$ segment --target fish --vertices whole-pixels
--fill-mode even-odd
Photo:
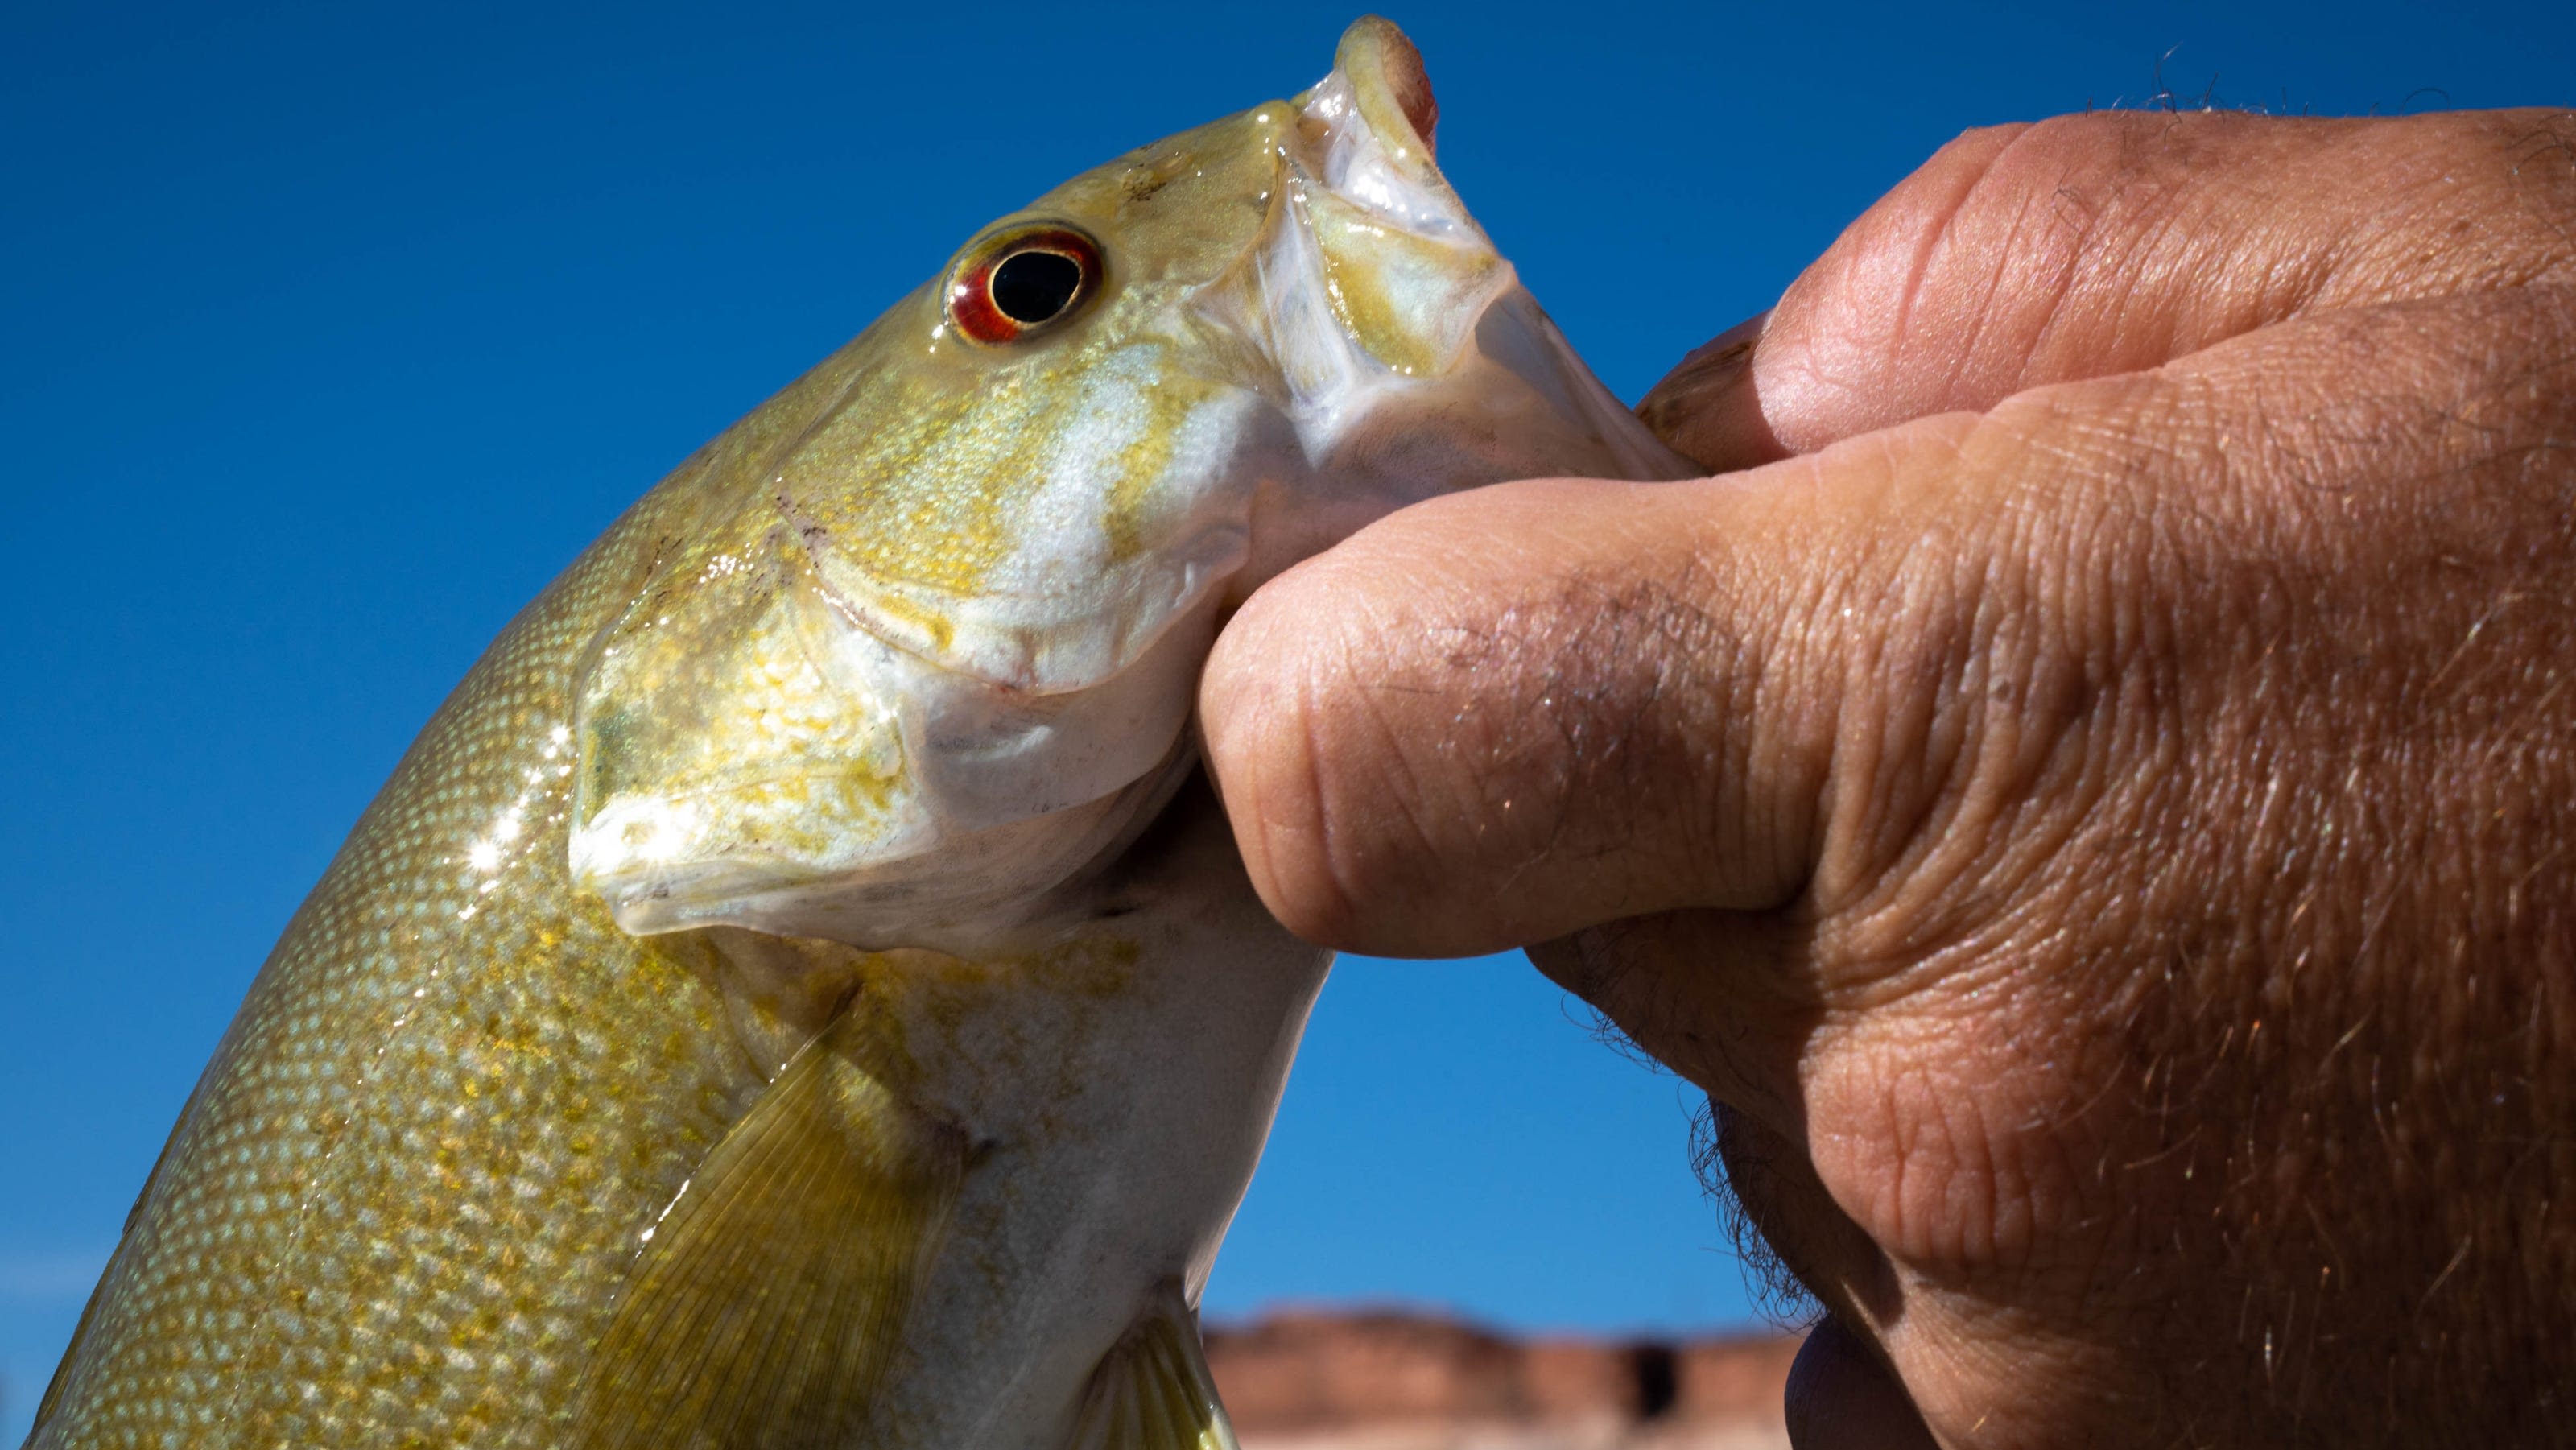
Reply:
[[[1191,733],[1196,678],[1223,619],[1259,583],[1407,503],[1512,477],[1691,475],[1588,372],[1436,167],[1437,108],[1418,51],[1394,24],[1367,16],[1344,33],[1323,82],[1114,159],[975,232],[933,279],[660,480],[512,621],[426,726],[285,929],[183,1110],[39,1409],[30,1450],[142,1446],[1130,1450],[1234,1444],[1197,1338],[1199,1295],[1256,1163],[1330,955],[1280,928],[1251,889]]]

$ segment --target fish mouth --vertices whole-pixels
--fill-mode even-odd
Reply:
[[[1439,113],[1419,53],[1393,24],[1368,16],[1345,32],[1329,75],[1287,103],[1293,119],[1279,134],[1276,169],[1263,226],[1243,257],[1201,291],[1196,310],[1218,327],[1254,339],[1276,369],[1302,433],[1329,432],[1342,416],[1363,412],[1390,381],[1436,379],[1458,368],[1487,309],[1512,289],[1517,278],[1437,168],[1433,139]]]
[[[1283,195],[1311,247],[1324,301],[1343,334],[1384,370],[1400,378],[1436,377],[1456,369],[1487,309],[1516,283],[1515,275],[1436,166],[1434,142],[1438,108],[1419,52],[1394,24],[1371,15],[1354,24],[1340,41],[1333,71],[1297,100],[1301,146],[1291,155]]]

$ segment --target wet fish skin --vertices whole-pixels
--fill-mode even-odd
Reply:
[[[1263,578],[1405,501],[1510,476],[1685,474],[1586,375],[1430,166],[1428,82],[1393,27],[1363,20],[1325,84],[1119,158],[978,233],[948,270],[666,477],[511,624],[416,741],[273,950],[174,1131],[40,1411],[31,1447],[159,1446],[1120,1445],[1121,1376],[1169,1361],[1258,1150],[1327,956],[1288,937],[1253,897],[1185,735],[1192,681],[1221,613]],[[948,292],[980,250],[1035,226],[1079,228],[1108,260],[1084,313],[1022,347],[958,338]],[[1172,1393],[1214,1402],[1182,1363]]]
[[[571,666],[647,567],[654,548],[821,390],[809,377],[690,461],[514,621],[427,726],[286,929],[183,1112],[40,1412],[31,1446],[428,1445],[549,1442],[526,1431],[531,1409],[561,1402],[601,1324],[604,1294],[633,1259],[636,1233],[767,1085],[703,983],[702,943],[627,935],[561,868],[573,764]],[[481,866],[473,856],[514,804],[523,826]]]

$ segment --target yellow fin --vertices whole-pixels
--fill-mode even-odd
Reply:
[[[967,1153],[964,1135],[903,1105],[851,1058],[859,1029],[856,1011],[845,1014],[792,1059],[751,1112],[719,1143],[649,1237],[619,1308],[599,1343],[579,1404],[572,1443],[581,1450],[795,1450],[844,1444],[866,1409],[958,1191]]]
[[[1207,1367],[1195,1317],[1176,1286],[1166,1284],[1144,1316],[1094,1372],[1069,1450],[1240,1450]]]

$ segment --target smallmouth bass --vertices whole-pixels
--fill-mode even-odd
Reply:
[[[1252,896],[1187,728],[1197,673],[1224,613],[1263,580],[1406,502],[1510,477],[1687,475],[1584,370],[1436,170],[1431,92],[1410,42],[1374,18],[1353,26],[1320,84],[1116,159],[980,230],[934,279],[659,483],[511,624],[416,741],[280,940],[182,1114],[38,1414],[31,1447],[881,1447],[890,1450],[1231,1445],[1196,1342],[1196,1300],[1257,1157],[1327,955],[1286,935]]]

